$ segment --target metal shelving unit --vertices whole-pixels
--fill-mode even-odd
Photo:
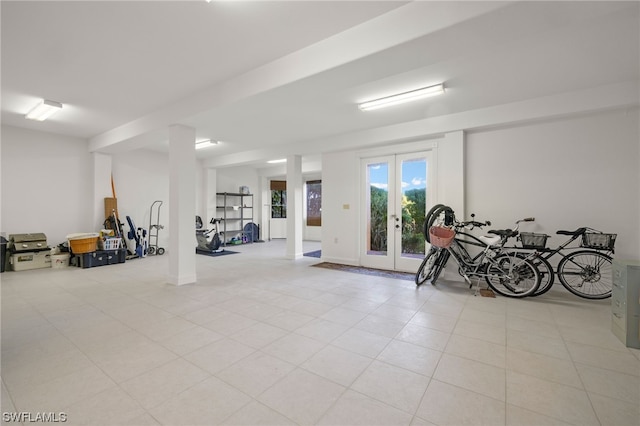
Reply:
[[[221,212],[222,239],[223,245],[230,244],[231,240],[235,238],[243,243],[252,243],[255,239],[252,231],[246,232],[245,225],[253,222],[253,194],[249,194],[222,192],[217,194],[216,209]]]

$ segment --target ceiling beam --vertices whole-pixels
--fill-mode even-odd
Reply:
[[[366,22],[236,77],[189,96],[171,105],[91,138],[89,145],[89,151],[107,151],[115,149],[114,145],[123,144],[143,134],[161,129],[197,114],[268,91],[381,51],[507,6],[512,2],[411,2],[405,5]]]
[[[640,85],[636,80],[622,83],[611,84],[578,91],[569,92],[468,111],[353,132],[323,139],[307,141],[280,146],[277,151],[270,149],[255,150],[210,158],[201,163],[207,168],[227,167],[231,165],[254,164],[267,158],[284,157],[291,154],[304,155],[333,151],[350,150],[431,138],[454,131],[477,131],[494,127],[519,125],[525,123],[595,113],[601,111],[623,108],[640,108]]]

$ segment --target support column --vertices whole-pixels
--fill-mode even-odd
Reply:
[[[464,195],[465,191],[464,184],[465,180],[464,165],[465,161],[464,154],[464,142],[465,138],[464,131],[456,131],[445,134],[443,142],[438,144],[438,150],[437,154],[438,158],[438,202],[450,206],[456,212],[456,216],[460,218],[466,217],[465,212]]]
[[[105,219],[104,198],[112,197],[111,181],[112,165],[112,155],[98,152],[92,152],[93,166],[93,197],[94,201],[93,206],[93,229],[103,229]]]
[[[290,259],[295,259],[303,256],[303,249],[302,245],[303,237],[303,207],[304,209],[301,155],[297,155],[287,156],[287,230],[286,257]]]
[[[205,168],[203,171],[203,176],[202,180],[203,186],[203,191],[201,199],[203,204],[202,213],[204,215],[202,218],[206,228],[210,219],[216,217],[217,212],[216,208],[217,202],[216,191],[217,193],[217,169]]]
[[[175,285],[182,285],[196,282],[194,221],[196,204],[196,184],[195,129],[181,125],[171,125],[169,129],[169,229],[169,271],[168,282]]]
[[[260,187],[259,189],[260,201],[254,200],[254,205],[257,205],[260,209],[257,215],[254,213],[260,220],[259,227],[260,225],[260,239],[266,241],[270,240],[270,231],[271,209],[271,197],[270,182],[267,177],[261,176],[260,179]]]

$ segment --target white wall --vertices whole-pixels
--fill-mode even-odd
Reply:
[[[92,158],[87,149],[86,140],[2,125],[1,170],[2,221],[0,229],[5,234],[42,232],[46,234],[49,245],[56,245],[66,241],[66,234],[93,231],[93,207]]]
[[[449,194],[465,194],[461,203],[464,216],[476,212],[478,220],[491,219],[494,228],[512,227],[516,219],[535,215],[537,223],[523,225],[523,230],[553,234],[559,229],[574,229],[585,226],[617,234],[616,257],[640,259],[640,163],[639,111],[635,109],[611,111],[587,116],[551,120],[465,134],[464,150],[446,150],[447,136],[437,142],[439,197]],[[323,216],[322,247],[324,260],[352,264],[359,263],[359,153],[351,151],[323,154]],[[550,239],[550,244],[559,244],[560,238]],[[351,209],[343,210],[343,204],[349,204]]]
[[[359,205],[360,194],[359,189],[359,159],[354,151],[322,154],[323,172],[322,227],[322,259],[326,261],[350,264],[359,264]],[[349,208],[345,209],[346,204]]]
[[[479,220],[490,219],[496,228],[512,227],[515,220],[529,216],[536,216],[535,224],[525,224],[521,229],[553,235],[558,229],[573,230],[583,225],[619,235],[616,244],[616,257],[640,259],[640,211],[639,114],[636,110],[622,110],[592,115],[468,134],[466,140],[466,199],[467,211],[476,213]],[[554,236],[548,243],[554,246],[564,241],[564,237]]]
[[[121,222],[123,222],[125,235],[129,232],[129,226],[126,220],[126,215],[131,217],[136,227],[140,227],[148,230],[150,223],[150,211],[151,205],[156,199],[163,202],[160,208],[160,224],[165,227],[158,234],[158,246],[170,250],[169,241],[169,155],[149,150],[141,149],[125,153],[113,154],[112,159],[112,171],[118,202],[118,210]],[[152,223],[157,224],[157,205],[153,213]],[[130,249],[136,246],[131,242]],[[195,230],[194,232],[194,247],[195,245]]]
[[[360,264],[361,196],[360,159],[367,157],[433,150],[436,160],[434,177],[437,183],[437,191],[434,203],[438,203],[440,198],[444,198],[452,205],[463,206],[463,182],[459,177],[463,175],[462,145],[460,132],[456,132],[450,137],[423,140],[409,143],[391,144],[381,147],[364,150],[331,153],[323,155],[323,200],[322,255],[323,260],[349,264]],[[403,137],[399,133],[398,140]]]

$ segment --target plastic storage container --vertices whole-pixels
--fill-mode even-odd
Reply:
[[[69,266],[70,254],[68,253],[61,253],[57,254],[52,254],[51,257],[51,267],[54,269],[59,269],[66,268]]]
[[[10,255],[10,261],[13,271],[20,271],[44,268],[51,268],[51,259],[50,250],[45,251],[31,252],[21,252]]]

